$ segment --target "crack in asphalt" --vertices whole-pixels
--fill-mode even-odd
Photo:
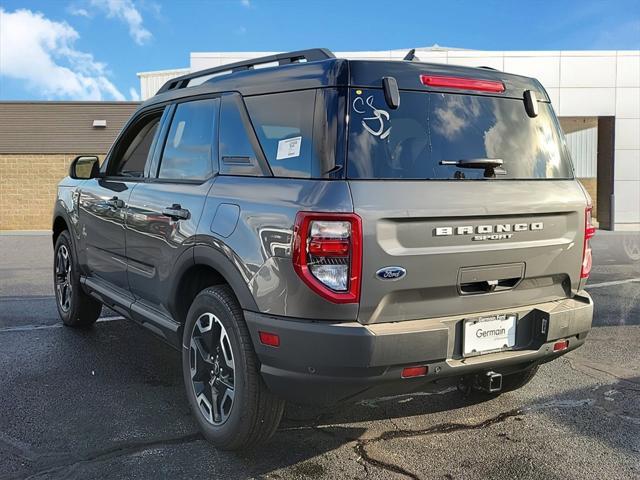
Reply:
[[[518,419],[529,412],[555,408],[581,408],[586,407],[603,408],[597,406],[595,400],[591,398],[567,399],[547,402],[514,409],[504,412],[478,423],[468,424],[451,422],[439,424],[420,430],[401,429],[394,421],[389,420],[395,429],[385,431],[375,437],[367,438],[349,436],[342,433],[345,429],[343,425],[336,424],[318,425],[306,427],[304,426],[281,429],[281,431],[289,431],[309,429],[341,440],[347,443],[354,443],[353,450],[357,456],[356,461],[364,467],[367,477],[370,473],[367,465],[371,465],[392,473],[403,475],[414,480],[421,480],[420,476],[392,462],[377,458],[366,448],[376,443],[402,438],[409,438],[450,433],[461,431],[479,430],[496,425],[514,417]],[[635,423],[639,419],[631,418],[626,419]]]
[[[375,458],[368,452],[366,447],[372,444],[384,441],[400,438],[410,438],[420,436],[424,436],[450,433],[463,430],[475,430],[485,428],[503,422],[509,418],[518,416],[523,414],[525,410],[519,409],[513,409],[475,424],[449,423],[438,424],[428,428],[419,430],[411,430],[401,429],[382,432],[379,436],[368,439],[357,439],[353,450],[364,460],[370,464],[391,472],[404,475],[414,480],[420,480],[420,476],[398,465]]]
[[[0,438],[0,442],[10,446],[16,453],[24,458],[35,462],[57,456],[58,460],[50,461],[44,465],[40,466],[39,470],[30,475],[25,479],[33,479],[41,477],[47,477],[51,474],[66,470],[70,472],[80,465],[103,462],[117,457],[135,454],[154,448],[189,443],[204,439],[200,433],[193,433],[182,436],[128,443],[117,445],[101,450],[90,452],[80,455],[76,454],[52,453],[38,453],[32,450],[30,446],[12,439]],[[71,458],[63,459],[58,458],[65,455]],[[1,478],[18,478],[16,477],[6,476]]]
[[[579,359],[579,358],[571,356],[566,356],[565,358],[568,363],[570,368],[575,371],[581,373],[601,382],[603,378],[599,378],[592,374],[592,370],[608,375],[624,383],[630,384],[634,386],[640,386],[640,382],[632,380],[627,377],[623,376],[626,372],[622,373],[609,370],[605,368],[599,368],[591,362]]]

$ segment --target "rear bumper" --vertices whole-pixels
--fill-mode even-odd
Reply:
[[[462,320],[476,315],[457,316],[366,325],[355,322],[335,323],[292,319],[245,311],[245,316],[260,363],[263,379],[273,392],[286,399],[301,403],[324,404],[421,390],[428,384],[488,370],[509,374],[529,367],[534,364],[549,361],[582,345],[591,327],[594,306],[589,295],[583,291],[570,299],[490,312],[481,314],[518,313],[516,346],[514,350],[468,358],[462,358]],[[401,379],[401,370],[410,365],[428,365],[427,376],[411,379]],[[258,330],[280,335],[280,346],[276,348],[263,345],[259,342]],[[569,348],[559,353],[553,351],[553,343],[560,338],[569,340]]]

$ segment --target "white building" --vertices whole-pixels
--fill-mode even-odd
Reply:
[[[572,153],[577,173],[595,200],[600,227],[618,230],[640,230],[640,51],[480,51],[434,47],[416,49],[416,55],[422,62],[443,63],[471,66],[488,66],[502,71],[535,77],[542,83],[548,92],[555,110],[560,119]],[[271,54],[277,52],[193,52],[190,56],[190,67],[181,69],[139,73],[142,98],[146,99],[154,95],[164,82],[186,73]],[[335,52],[335,56],[356,59],[402,59],[409,49],[397,50],[348,52]]]

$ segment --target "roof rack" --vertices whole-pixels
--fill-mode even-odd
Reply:
[[[226,72],[230,73],[252,69],[257,66],[262,64],[277,63],[281,65],[289,64],[293,63],[317,61],[335,58],[335,56],[330,50],[323,48],[316,48],[266,56],[224,65],[187,74],[168,81],[158,90],[157,94],[172,90],[179,89],[187,87],[192,80]]]

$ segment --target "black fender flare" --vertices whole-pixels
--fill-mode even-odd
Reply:
[[[241,273],[228,256],[219,250],[211,246],[199,244],[193,247],[193,259],[191,263],[187,265],[183,262],[178,266],[177,264],[176,278],[181,278],[183,273],[190,267],[196,265],[205,265],[217,271],[225,279],[232,289],[236,296],[242,308],[246,310],[258,311],[258,307],[247,283]],[[174,298],[179,282],[175,282],[173,287],[172,298]]]

